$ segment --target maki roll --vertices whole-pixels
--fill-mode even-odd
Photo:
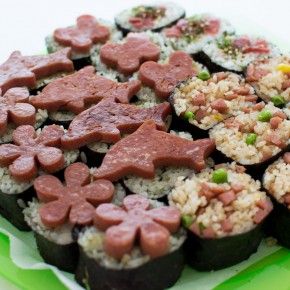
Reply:
[[[23,87],[15,87],[7,90],[3,97],[0,96],[0,108],[1,112],[0,129],[0,144],[12,142],[12,138],[13,132],[15,128],[21,125],[32,125],[36,130],[40,127],[45,123],[48,116],[47,111],[40,109],[36,110],[29,102],[29,92],[27,88]]]
[[[277,108],[271,103],[266,105],[263,103],[257,103],[249,113],[242,112],[238,115],[228,119],[212,128],[209,132],[210,137],[215,141],[217,150],[227,157],[232,159],[240,164],[247,166],[249,169],[255,169],[260,168],[259,171],[254,170],[253,174],[257,174],[263,172],[263,168],[270,162],[289,147],[290,141],[290,123],[283,111]]]
[[[246,71],[246,77],[247,81],[251,83],[255,88],[257,94],[266,102],[273,102],[274,106],[281,107],[287,106],[290,102],[290,79],[289,75],[290,71],[290,56],[283,55],[255,61],[249,64]]]
[[[152,61],[148,61],[142,64],[139,71],[138,77],[142,84],[141,90],[135,94],[138,100],[136,103],[142,106],[150,106],[153,104],[159,103],[169,98],[174,89],[176,85],[190,77],[202,71],[206,71],[206,68],[198,62],[193,61],[189,54],[182,51],[176,51],[171,53],[169,57],[165,61],[161,63],[157,63]],[[137,77],[137,76],[133,76],[132,80]]]
[[[290,199],[290,152],[286,152],[282,157],[269,166],[265,172],[263,179],[263,185],[271,197],[273,201],[274,205],[274,209],[271,215],[268,228],[271,235],[278,240],[279,243],[283,246],[290,248],[290,236],[288,231],[290,219],[289,209]]]
[[[94,207],[104,202],[108,202],[112,200],[114,192],[114,187],[112,183],[106,180],[92,181],[89,169],[84,163],[74,163],[66,168],[64,173],[65,179],[65,185],[57,178],[51,175],[42,175],[35,179],[34,186],[39,201],[34,199],[24,211],[25,219],[35,234],[36,241],[40,254],[47,263],[57,266],[59,269],[71,272],[74,272],[78,259],[78,248],[73,239],[72,233],[74,226],[81,227],[86,226],[91,224],[93,219]]]
[[[13,137],[14,144],[0,144],[0,213],[20,230],[30,230],[24,219],[22,211],[26,206],[28,201],[31,201],[35,194],[33,187],[33,182],[36,176],[43,173],[43,171],[49,172],[61,175],[61,170],[77,159],[79,154],[77,150],[64,151],[59,148],[60,138],[63,133],[63,128],[54,125],[45,127],[41,130],[40,128],[35,132],[34,127],[27,125],[19,126],[14,132]],[[39,165],[39,170],[37,167],[37,162]]]
[[[126,38],[114,43],[110,42],[102,46],[100,50],[91,55],[92,62],[99,74],[100,74],[115,80],[124,81],[128,80],[133,74],[139,70],[140,65],[144,62],[149,60],[161,62],[166,60],[173,50],[168,42],[158,33],[150,31],[139,33],[129,33]]]
[[[173,92],[170,98],[170,101],[177,117],[176,124],[186,124],[189,129],[194,135],[198,132],[205,134],[208,129],[228,118],[236,115],[245,108],[253,106],[256,102],[258,98],[255,94],[253,87],[246,83],[242,77],[234,73],[228,72],[223,72],[215,73],[211,75],[207,71],[202,71],[195,76],[186,80],[178,85]]]
[[[173,24],[181,18],[185,16],[185,12],[183,8],[173,3],[159,3],[161,4],[141,5],[137,6],[130,9],[127,9],[121,12],[115,17],[115,21],[116,25],[125,35],[129,32],[140,32],[148,30],[159,31],[165,27]]]
[[[53,80],[54,80],[70,73],[74,70],[73,63],[70,59],[71,53],[71,48],[65,48],[49,55],[43,55],[23,56],[20,51],[14,51],[4,63],[0,65],[0,95],[5,94],[7,90],[16,87],[27,87],[31,92],[35,92]]]
[[[189,177],[194,175],[195,171],[185,166],[169,166],[156,169],[154,177],[149,179],[144,178],[134,175],[127,175],[122,179],[122,183],[128,194],[139,194],[147,198],[155,200],[156,199],[163,201],[167,203],[167,196],[171,191],[179,177]],[[169,134],[172,134],[188,140],[193,140],[191,134],[187,132],[178,132],[171,130]],[[206,160],[208,166],[213,166],[214,164],[213,160],[210,158]]]
[[[208,168],[190,178],[179,178],[174,188],[169,196],[169,204],[176,207],[181,211],[183,224],[187,229],[188,237],[185,243],[185,255],[189,264],[196,269],[202,271],[208,271],[220,269],[234,265],[248,258],[251,254],[255,253],[263,237],[262,226],[265,219],[272,210],[272,204],[266,193],[260,190],[260,182],[251,178],[251,176],[245,173],[245,168],[234,163],[228,164],[217,164],[215,169]]]
[[[198,14],[190,17],[181,19],[174,25],[168,28],[166,28],[162,31],[162,35],[169,40],[173,48],[177,50],[181,50],[186,52],[190,54],[195,54],[201,51],[204,45],[225,34],[233,34],[234,30],[232,26],[226,21],[218,18],[209,14]]]
[[[242,73],[249,63],[257,59],[266,58],[270,56],[280,55],[280,52],[277,47],[276,47],[264,39],[251,37],[249,36],[231,35],[225,34],[219,38],[214,41],[210,42],[204,46],[202,51],[201,51],[196,59],[207,66],[211,72],[215,72],[220,71],[227,70],[239,73]]]
[[[99,103],[102,99],[109,98],[113,100],[120,100],[120,102],[129,102],[130,98],[139,90],[140,86],[139,81],[132,81],[124,83],[119,83],[96,74],[94,66],[87,66],[82,69],[70,75],[54,81],[48,85],[39,94],[30,97],[31,104],[37,108],[42,109],[46,109],[51,123],[61,125],[67,128],[74,117],[86,109],[95,104]]]
[[[108,41],[112,41],[117,40],[122,38],[121,33],[117,30],[115,26],[109,22],[101,19],[97,19],[93,16],[89,15],[80,15],[76,21],[76,25],[71,26],[64,28],[59,28],[54,31],[53,34],[46,37],[45,41],[48,53],[52,53],[62,49],[65,47],[70,47],[72,51],[72,55],[71,56],[74,63],[75,69],[79,69],[91,63],[90,58],[92,52],[99,49],[101,45]]]
[[[131,195],[124,198],[122,207],[107,203],[101,205],[97,207],[94,218],[94,227],[88,227],[79,236],[78,243],[80,250],[80,258],[76,274],[76,280],[83,285],[88,285],[90,289],[94,290],[111,289],[150,289],[159,290],[167,288],[171,286],[178,280],[184,267],[183,244],[186,237],[185,232],[180,226],[180,212],[174,207],[165,206],[157,202],[153,202],[139,195]]]

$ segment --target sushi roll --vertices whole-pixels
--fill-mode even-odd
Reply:
[[[73,63],[70,58],[71,56],[71,48],[65,48],[49,55],[41,55],[23,56],[20,51],[14,51],[4,63],[0,65],[0,95],[4,95],[8,90],[17,87],[27,87],[31,93],[34,93],[50,82],[64,75],[70,74],[74,69]]]
[[[230,164],[218,164],[215,169],[208,168],[190,178],[179,178],[169,196],[169,204],[176,207],[181,211],[183,224],[187,229],[188,237],[185,243],[185,255],[189,264],[196,269],[200,271],[208,271],[220,269],[234,265],[245,260],[252,254],[256,252],[263,236],[262,227],[264,221],[271,211],[273,206],[265,192],[261,191],[259,181],[255,181],[251,176],[245,173],[245,169],[234,162]]]
[[[142,64],[138,73],[133,75],[132,80],[139,78],[142,84],[141,89],[136,94],[136,98],[135,102],[137,105],[149,107],[155,104],[157,104],[169,98],[176,85],[190,77],[197,74],[202,71],[207,72],[207,68],[192,59],[189,54],[181,51],[176,51],[171,53],[163,62],[156,63],[152,62],[146,62]]]
[[[82,69],[72,74],[54,81],[48,85],[38,94],[30,97],[30,103],[38,109],[47,109],[49,121],[52,124],[57,124],[67,128],[72,120],[80,113],[90,107],[98,103],[103,99],[110,98],[113,100],[118,99],[122,102],[129,102],[130,98],[139,90],[141,84],[137,81],[132,81],[124,83],[119,83],[117,82],[96,74],[94,66],[87,66]]]
[[[91,224],[93,218],[94,208],[101,203],[112,201],[114,195],[115,189],[112,183],[106,180],[92,181],[89,168],[85,164],[77,162],[69,166],[65,169],[65,181],[64,185],[57,177],[50,175],[43,175],[35,179],[34,186],[38,199],[33,200],[24,211],[25,219],[28,224],[34,232],[38,249],[41,255],[46,262],[56,266],[60,269],[70,272],[74,272],[78,259],[78,248],[73,238],[73,231],[74,227],[83,227]],[[123,198],[122,191],[115,196],[119,198],[121,193]]]
[[[164,38],[169,40],[173,48],[177,50],[181,50],[186,52],[190,54],[195,54],[199,52],[203,49],[204,45],[208,43],[225,34],[233,34],[234,30],[232,26],[225,20],[221,19],[209,14],[199,14],[189,17],[181,19],[174,25],[167,28],[163,29],[162,34]]]
[[[148,30],[159,31],[165,27],[173,24],[181,18],[185,16],[185,12],[183,8],[173,3],[158,3],[160,4],[142,5],[136,6],[129,9],[124,10],[115,16],[115,21],[116,25],[123,33],[125,35],[130,32],[140,32]]]
[[[122,38],[122,34],[116,29],[115,25],[109,22],[102,19],[97,19],[93,16],[89,15],[80,15],[76,21],[76,25],[71,26],[64,28],[59,28],[54,31],[53,34],[46,37],[45,41],[48,53],[52,53],[62,49],[65,47],[70,47],[72,50],[72,59],[74,63],[75,69],[79,69],[92,63],[90,57],[92,53],[99,50],[101,45],[107,41],[114,41],[118,40]]]
[[[180,226],[180,213],[176,208],[165,206],[157,202],[150,201],[139,195],[131,195],[124,198],[122,207],[107,204],[103,204],[97,207],[94,219],[94,227],[88,227],[79,236],[78,243],[80,250],[80,258],[76,274],[76,280],[83,285],[87,285],[91,290],[114,289],[136,289],[140,290],[147,289],[161,290],[170,287],[177,281],[180,276],[184,266],[183,244],[186,237],[185,232]],[[122,238],[122,242],[118,239]]]
[[[236,116],[228,119],[212,128],[209,132],[209,135],[215,142],[217,150],[227,157],[232,159],[238,163],[246,166],[250,169],[253,169],[253,174],[262,173],[265,166],[286,150],[290,143],[290,123],[283,111],[274,106],[271,102],[266,105],[264,103],[258,103],[255,107],[256,110],[252,109],[250,113],[244,113],[242,112]]]
[[[111,42],[103,45],[99,51],[95,51],[91,56],[92,64],[96,67],[96,71],[101,75],[108,77],[113,80],[126,81],[137,71],[142,63],[149,60],[164,62],[173,50],[169,42],[166,40],[158,33],[150,31],[139,33],[129,33],[126,38],[114,43]],[[132,63],[136,61],[139,64],[132,68]]]
[[[269,221],[268,229],[270,234],[275,238],[276,238],[281,245],[290,248],[290,236],[288,231],[290,219],[289,209],[290,199],[290,152],[286,152],[285,154],[267,168],[263,177],[263,186],[267,191],[271,197],[273,201],[274,205],[274,209],[271,215],[271,219]]]
[[[129,175],[124,177],[122,181],[123,186],[126,190],[127,194],[139,194],[147,198],[155,200],[155,199],[167,202],[167,196],[171,191],[179,177],[189,177],[194,175],[195,171],[185,166],[179,167],[168,166],[156,169],[154,178],[148,179],[143,178],[135,175]],[[191,134],[187,132],[179,132],[171,130],[169,134],[172,134],[188,140],[193,140]],[[207,161],[207,166],[213,166],[214,164],[213,160],[210,157]]]
[[[175,89],[170,98],[170,101],[178,119],[173,123],[186,125],[193,134],[197,134],[199,130],[201,135],[205,135],[207,130],[211,128],[215,125],[230,117],[237,115],[239,111],[243,110],[244,108],[253,106],[256,102],[258,98],[255,94],[253,87],[246,83],[242,77],[234,73],[228,72],[223,72],[215,73],[211,75],[207,71],[202,71],[195,76],[180,83]]]
[[[0,95],[0,108],[1,112],[0,129],[0,144],[12,142],[12,138],[13,132],[18,126],[26,124],[27,125],[32,125],[36,129],[40,128],[46,122],[48,115],[46,110],[38,109],[36,110],[29,102],[29,92],[27,88],[23,87],[17,87],[7,90],[6,93],[1,97]]]
[[[43,173],[43,171],[50,172],[62,176],[62,169],[76,161],[79,155],[78,150],[62,150],[58,148],[59,139],[57,135],[63,132],[63,129],[53,126],[49,126],[39,129],[35,132],[32,126],[20,126],[14,131],[13,138],[15,144],[0,144],[0,213],[8,220],[20,230],[30,230],[24,219],[22,211],[35,195],[33,184],[36,176]],[[46,159],[49,153],[50,165]],[[39,168],[37,168],[36,159],[39,160]],[[10,156],[13,152],[14,156]],[[28,158],[26,154],[31,157]],[[21,161],[21,168],[19,163]]]
[[[290,104],[290,79],[289,75],[290,71],[290,57],[285,55],[278,56],[269,58],[255,61],[249,64],[246,71],[246,77],[247,81],[251,83],[255,88],[257,94],[266,102],[273,102],[275,106],[280,107],[284,107]]]
[[[280,54],[279,49],[264,39],[260,38],[256,38],[248,36],[232,35],[225,34],[219,38],[214,41],[210,42],[203,47],[203,49],[196,58],[199,61],[208,67],[211,72],[214,72],[227,70],[239,73],[243,72],[249,63],[255,60],[269,57],[270,56],[275,56]]]

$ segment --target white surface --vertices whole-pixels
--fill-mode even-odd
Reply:
[[[19,50],[24,54],[30,54],[39,53],[45,50],[44,41],[44,37],[58,27],[62,27],[70,25],[74,23],[76,16],[85,13],[89,13],[99,17],[113,20],[113,16],[120,10],[139,3],[149,3],[153,1],[147,0],[103,0],[99,1],[87,0],[52,0],[48,1],[30,0],[1,0],[0,35],[1,42],[0,49],[0,63],[4,62],[12,51]],[[290,8],[290,1],[283,0],[188,0],[179,0],[175,2],[185,7],[188,15],[195,13],[208,12],[228,19],[237,29],[241,33],[252,33],[264,35],[283,49],[287,51],[290,46],[289,34],[290,20],[289,14]],[[0,277],[0,290],[15,290],[16,288],[8,283]]]
[[[110,19],[121,9],[129,7],[133,4],[140,3],[149,3],[153,1],[147,0],[94,0],[52,0],[48,1],[28,0],[1,0],[0,35],[1,42],[0,49],[0,63],[6,60],[10,53],[14,50],[20,50],[25,54],[32,54],[44,51],[44,37],[58,27],[66,26],[74,23],[75,17],[83,13],[90,13],[99,17]],[[289,42],[289,35],[290,19],[289,15],[290,7],[290,1],[284,0],[193,0],[179,0],[175,1],[186,8],[188,14],[203,12],[209,12],[227,18],[239,31],[250,32],[252,29],[261,34],[267,35],[275,42],[279,42],[281,46],[285,48]]]

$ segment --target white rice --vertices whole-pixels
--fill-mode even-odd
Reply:
[[[66,223],[63,225],[53,229],[46,226],[42,223],[39,213],[39,209],[41,204],[37,199],[33,199],[33,201],[29,202],[27,207],[23,210],[24,216],[26,221],[33,231],[41,235],[50,241],[54,242],[61,245],[69,244],[73,242],[72,237],[72,231],[73,227],[70,223]],[[113,198],[112,203],[119,205],[121,205],[123,200],[125,196],[125,191],[119,183],[115,185],[115,193]]]
[[[234,90],[240,87],[248,87],[250,96],[251,95],[255,94],[254,89],[245,83],[245,80],[238,75],[233,73],[228,73],[228,75],[225,79],[218,81],[215,74],[207,81],[203,81],[197,77],[193,77],[180,85],[174,91],[172,100],[173,100],[174,108],[178,117],[188,111],[195,113],[199,110],[205,110],[207,115],[199,121],[195,119],[189,119],[188,122],[202,129],[206,130],[227,118],[235,115],[244,108],[252,105],[254,103],[245,100],[246,95],[238,95],[238,97],[232,100],[226,100],[225,96],[234,94]],[[218,99],[223,99],[227,105],[228,109],[226,113],[221,113],[211,107],[211,102],[212,102]],[[205,96],[206,104],[201,106],[193,105],[192,100],[201,93]]]
[[[201,183],[205,183],[211,186],[217,186],[217,184],[211,182],[211,177],[214,170],[209,168],[206,169],[190,178],[185,179],[182,177],[178,178],[174,188],[169,196],[169,204],[175,206],[181,211],[182,215],[187,215],[193,218],[193,222],[205,228],[211,227],[215,233],[216,237],[220,237],[239,234],[247,232],[254,228],[255,224],[253,218],[260,208],[256,205],[258,201],[266,199],[266,193],[260,190],[260,182],[252,179],[250,175],[243,173],[238,173],[235,168],[236,164],[232,163],[230,164],[225,164],[224,168],[227,170],[228,178],[228,183],[223,183],[218,185],[223,187],[225,191],[230,190],[232,183],[238,183],[243,185],[246,187],[241,191],[236,194],[236,199],[226,206],[216,198],[213,198],[208,201],[204,195],[198,195],[201,188]],[[224,232],[221,226],[221,222],[227,218],[232,223],[233,227],[231,232],[227,233]],[[205,209],[201,214],[198,210],[201,208]]]
[[[161,6],[166,7],[165,15],[166,16],[157,18],[155,22],[153,27],[149,30],[157,30],[169,25],[177,20],[184,15],[184,9],[174,3],[166,2],[160,2],[156,3],[149,3],[144,6],[155,6],[159,7]],[[118,14],[117,14],[115,18],[115,22],[124,29],[134,32],[139,32],[145,29],[139,29],[135,28],[128,20],[136,15],[133,14],[133,8],[130,9],[128,9],[124,10]]]
[[[265,138],[272,130],[269,122],[262,122],[258,121],[258,115],[261,111],[254,111],[248,114],[242,112],[234,118],[244,125],[252,125],[255,121],[254,132],[258,135],[255,144],[251,145],[247,145],[245,141],[247,134],[239,131],[238,128],[226,128],[224,123],[221,123],[212,128],[209,133],[210,137],[215,140],[216,148],[228,157],[244,165],[257,164],[264,160],[264,155],[269,155],[274,156],[282,150],[275,145],[266,141]],[[280,138],[285,141],[286,144],[290,144],[290,120],[284,120],[275,131]],[[265,106],[263,110],[269,110],[272,114],[272,115],[280,110],[270,103]]]
[[[49,114],[48,115],[50,120],[60,122],[69,122],[73,120],[76,115],[74,113],[67,111],[55,111],[53,112],[49,112]]]
[[[282,157],[281,157],[267,168],[263,178],[263,185],[266,190],[279,202],[281,203],[285,203],[284,197],[286,194],[290,194],[290,164],[286,164],[283,159]],[[290,208],[290,206],[288,203],[288,208]]]
[[[278,65],[283,63],[290,65],[290,57],[285,55],[279,56],[270,58],[266,60],[253,62],[253,64],[256,69],[261,69],[269,72],[257,81],[253,82],[257,91],[261,97],[266,101],[270,101],[271,97],[275,96],[280,95],[285,99],[286,103],[290,103],[290,88],[283,90],[282,87],[283,82],[289,80],[288,75],[277,69]]]
[[[234,29],[229,22],[223,19],[219,19],[220,21],[220,28],[217,34],[216,35],[204,34],[197,35],[194,39],[188,40],[187,41],[186,37],[182,36],[178,38],[174,37],[166,37],[164,30],[162,34],[164,38],[169,40],[172,46],[175,50],[181,50],[186,52],[190,54],[194,54],[197,53],[202,50],[205,45],[210,42],[219,37],[223,34],[225,33],[229,34],[233,34],[234,33]],[[199,14],[192,16],[201,19],[215,19],[217,18],[209,14]],[[191,18],[185,18],[186,20]]]
[[[102,19],[97,19],[98,22],[103,25],[110,29],[110,41],[114,41],[118,40],[122,38],[122,32],[118,31],[114,24],[106,20]],[[52,53],[62,49],[66,46],[64,46],[55,41],[53,35],[50,35],[45,38],[45,41],[48,53]],[[96,50],[100,50],[101,44],[96,44],[94,45],[93,45],[89,53],[85,54],[78,53],[72,52],[72,59],[75,60],[88,57]],[[69,27],[73,27],[75,26],[71,26]]]
[[[73,72],[61,72],[54,74],[50,76],[45,77],[37,80],[35,88],[32,89],[39,89],[56,80],[57,79],[62,78],[72,73]]]
[[[92,53],[91,58],[92,63],[96,68],[96,70],[100,75],[108,77],[113,80],[117,80],[123,82],[125,82],[129,80],[131,76],[126,76],[123,74],[112,68],[108,67],[103,63],[102,62],[100,58],[99,52],[100,51],[96,50]],[[155,43],[160,49],[160,53],[159,62],[161,63],[165,61],[173,51],[172,47],[171,47],[169,42],[162,37],[159,33],[157,33],[150,31],[140,33],[132,34],[129,35],[134,35],[137,37],[144,37],[148,38],[151,42]],[[126,42],[126,38],[123,39],[116,42],[120,44]]]
[[[270,53],[268,54],[247,53],[243,53],[236,49],[234,49],[234,55],[224,52],[224,50],[219,48],[218,43],[220,39],[215,40],[217,41],[210,42],[203,47],[203,51],[214,63],[219,65],[225,69],[239,72],[243,71],[249,63],[259,58],[267,57],[270,55],[279,55],[280,53],[279,49],[273,45],[269,43],[270,49]],[[239,36],[233,35],[229,36],[226,37],[232,41]]]
[[[12,123],[8,123],[7,129],[4,135],[0,136],[0,143],[8,143],[12,141],[12,138],[13,132],[16,128],[17,127],[16,125]],[[48,116],[47,111],[45,110],[38,109],[36,112],[36,121],[34,127],[36,129],[37,129],[44,124]]]

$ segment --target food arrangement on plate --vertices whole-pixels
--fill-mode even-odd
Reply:
[[[198,271],[210,271],[232,266],[249,258],[257,249],[262,239],[269,233],[286,247],[290,247],[290,237],[286,230],[290,220],[290,124],[289,115],[290,93],[290,57],[281,54],[276,46],[264,39],[246,35],[238,35],[227,21],[208,14],[185,16],[185,10],[171,2],[133,7],[118,14],[114,24],[90,15],[80,15],[74,25],[56,29],[46,40],[48,55],[24,56],[16,50],[0,68],[0,214],[22,231],[33,230],[40,254],[47,263],[74,274],[77,282],[90,289],[163,289],[173,286],[179,278],[186,263]]]

